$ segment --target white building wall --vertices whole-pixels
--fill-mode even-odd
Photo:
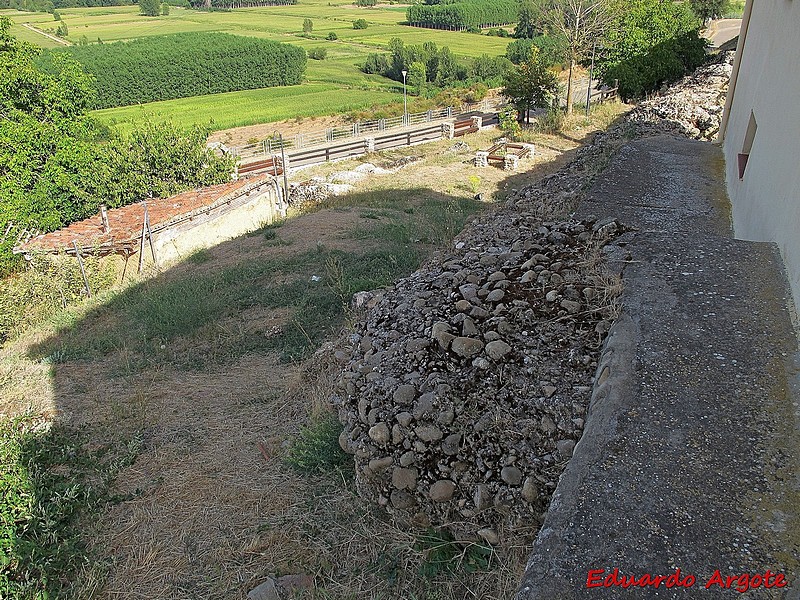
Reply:
[[[730,108],[723,141],[728,189],[732,204],[734,233],[739,238],[757,241],[775,241],[780,248],[788,273],[796,307],[800,307],[800,0],[749,0],[751,12],[738,64],[738,76],[731,86]],[[757,122],[757,130],[743,178],[739,179],[738,154],[742,152],[751,112]]]

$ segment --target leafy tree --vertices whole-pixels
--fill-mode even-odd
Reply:
[[[506,55],[509,60],[515,64],[520,64],[526,61],[529,56],[531,50],[534,46],[539,49],[541,59],[548,65],[553,66],[562,63],[566,54],[566,46],[563,38],[549,35],[541,35],[530,39],[519,39],[512,42],[506,47]]]
[[[313,21],[309,18],[305,18],[303,22],[303,32],[307,34],[311,33],[313,29]]]
[[[569,66],[566,105],[568,115],[572,112],[573,99],[572,94],[574,69],[577,63],[586,57],[591,50],[594,43],[600,40],[619,10],[619,5],[612,0],[542,0],[542,23],[551,34],[561,38],[565,46],[565,57]],[[667,3],[671,0],[663,0]]]
[[[168,16],[170,12],[170,8],[168,3],[164,2],[161,6],[161,12],[162,16]]]
[[[140,14],[146,16],[150,16],[155,17],[160,15],[161,4],[160,0],[139,0]]]
[[[372,7],[377,5],[377,0],[356,0],[356,6],[363,7]]]
[[[529,123],[529,113],[534,108],[545,108],[550,106],[559,89],[558,78],[541,59],[537,48],[533,48],[527,61],[507,72],[502,93],[509,98],[517,110],[521,119]]]
[[[541,9],[539,3],[535,0],[523,0],[520,6],[519,13],[519,20],[514,31],[513,37],[518,38],[532,38],[541,33],[538,23],[541,17]]]
[[[420,96],[424,94],[427,80],[427,75],[425,63],[421,62],[413,62],[408,69],[408,78],[407,80],[409,85],[416,95]]]
[[[371,53],[373,54],[368,55],[367,59],[362,69],[366,74],[374,74],[387,75],[390,67],[389,60],[385,54]]]
[[[323,48],[315,48],[308,51],[308,57],[315,60],[324,60],[327,56],[327,49]]]
[[[332,31],[328,33],[326,37],[327,40],[334,41],[338,39],[338,35],[334,32]]]
[[[362,18],[358,19],[357,19],[352,22],[353,29],[360,30],[365,29],[369,26],[366,20]]]
[[[726,13],[729,8],[730,4],[729,0],[690,0],[691,7],[695,15],[702,21],[705,26],[710,20],[720,18]]]
[[[61,17],[58,11],[54,10],[52,14],[55,21],[60,21],[61,19]]]
[[[67,23],[63,21],[61,21],[56,31],[56,35],[60,37],[65,38],[69,35]]]
[[[605,48],[596,62],[600,77],[607,85],[618,79],[620,95],[624,98],[638,97],[658,87],[664,82],[676,79],[703,62],[705,58],[705,42],[698,34],[700,23],[686,3],[663,2],[659,0],[630,0],[624,13],[618,16],[606,35]]]

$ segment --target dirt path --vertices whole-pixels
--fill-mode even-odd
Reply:
[[[70,46],[73,45],[69,41],[50,34],[38,29],[31,25],[27,23],[22,23],[22,26],[36,33],[48,38],[53,41],[66,46]]]

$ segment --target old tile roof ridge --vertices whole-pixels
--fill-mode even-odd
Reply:
[[[105,232],[100,214],[73,223],[59,230],[39,235],[13,249],[15,253],[56,252],[74,253],[73,244],[77,244],[81,249],[101,254],[116,253],[133,253],[141,234],[146,203],[151,229],[155,233],[231,202],[272,181],[270,176],[239,179],[239,180],[186,191],[167,198],[152,198],[129,205],[107,210],[109,231]]]

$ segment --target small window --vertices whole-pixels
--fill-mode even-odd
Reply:
[[[755,136],[757,131],[757,125],[754,114],[752,110],[748,124],[741,153],[738,154],[738,166],[739,180],[743,179],[745,171],[753,145]]]

